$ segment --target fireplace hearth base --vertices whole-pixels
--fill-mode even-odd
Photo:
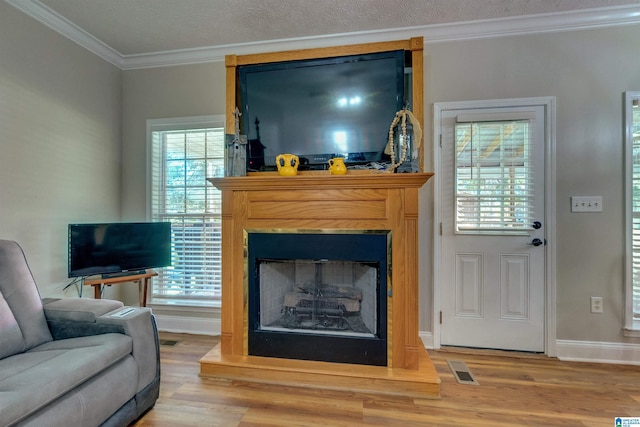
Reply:
[[[332,390],[339,390],[380,395],[388,395],[424,399],[438,399],[440,395],[440,379],[424,347],[419,348],[419,366],[418,370],[373,366],[310,361],[251,356],[221,355],[221,344],[215,347],[200,360],[200,376],[284,386]]]

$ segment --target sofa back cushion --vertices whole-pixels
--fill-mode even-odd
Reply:
[[[0,240],[0,343],[0,359],[23,351],[52,340],[46,321],[38,290],[21,248],[17,243],[5,240]]]
[[[13,314],[6,301],[0,293],[0,342],[3,344],[0,347],[0,359],[17,353],[22,351],[24,347],[23,337],[17,322]]]

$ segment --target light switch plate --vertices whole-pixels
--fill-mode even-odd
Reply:
[[[602,212],[602,196],[571,196],[571,212]]]

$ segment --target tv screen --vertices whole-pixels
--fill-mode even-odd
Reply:
[[[275,159],[278,154],[291,153],[300,157],[300,168],[323,168],[331,157],[345,157],[347,164],[380,161],[388,138],[389,127],[397,112],[405,104],[405,51],[395,51],[327,58],[238,66],[238,77],[240,84],[240,103],[242,110],[242,133],[247,135],[249,142],[247,161],[248,170],[267,170],[275,168]]]
[[[171,222],[149,222],[145,223],[112,223],[90,224],[68,224],[68,277],[77,277],[101,274],[105,276],[128,272],[134,273],[150,268],[163,267],[171,264]]]

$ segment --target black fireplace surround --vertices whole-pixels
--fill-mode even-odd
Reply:
[[[248,310],[248,355],[258,356],[382,366],[387,366],[387,283],[389,276],[391,232],[387,230],[362,231],[358,230],[317,231],[280,230],[276,231],[252,230],[247,232]],[[366,305],[372,307],[366,321],[360,321],[359,314],[345,313],[345,305],[331,301],[345,301],[338,298],[327,298],[330,302],[317,296],[332,293],[360,295],[361,291],[353,287],[340,287],[330,283],[297,283],[293,277],[286,297],[298,296],[307,303],[296,308],[285,304],[278,310],[284,320],[277,320],[280,327],[270,328],[263,324],[261,311],[261,273],[267,265],[287,264],[292,262],[310,265],[318,271],[323,265],[353,263],[358,269],[371,270],[371,285],[375,290]],[[359,333],[349,326],[355,323],[361,326],[368,333]],[[325,308],[315,313],[320,304]],[[343,329],[352,329],[346,333]]]

